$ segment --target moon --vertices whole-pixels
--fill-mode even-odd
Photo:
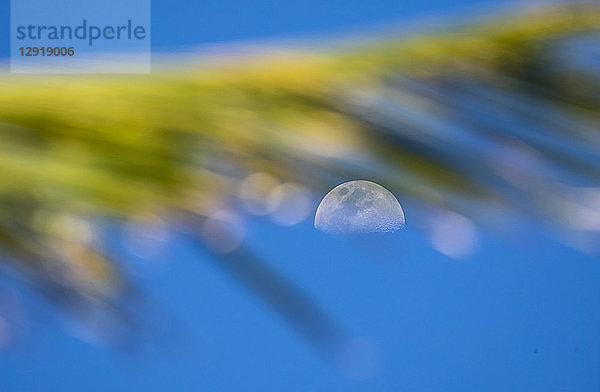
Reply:
[[[355,233],[393,232],[404,227],[405,221],[404,213],[400,204],[393,194],[382,186],[373,182],[364,180],[353,180],[339,185],[334,188],[323,198],[318,207],[315,216],[314,227],[325,232],[350,234]]]

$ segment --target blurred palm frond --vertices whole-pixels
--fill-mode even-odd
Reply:
[[[600,70],[597,59],[600,36],[600,7],[586,3],[569,3],[515,11],[496,18],[398,37],[391,35],[339,48],[290,51],[276,50],[243,59],[233,58],[210,64],[160,67],[149,76],[1,76],[0,84],[0,248],[12,264],[66,308],[102,307],[116,312],[137,291],[116,260],[95,239],[92,222],[99,217],[152,224],[153,220],[183,223],[205,251],[288,320],[315,345],[326,346],[343,334],[329,316],[251,250],[251,243],[233,251],[217,248],[211,235],[222,236],[217,245],[233,236],[230,221],[215,213],[225,211],[240,199],[240,186],[250,173],[260,173],[322,193],[343,179],[370,178],[423,205],[458,212],[481,224],[493,227],[507,215],[544,222],[561,236],[578,244],[591,242],[600,226],[600,132]]]

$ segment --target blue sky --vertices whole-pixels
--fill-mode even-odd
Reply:
[[[140,278],[143,285],[165,310],[165,340],[137,352],[123,353],[82,342],[63,331],[55,318],[45,317],[42,323],[31,325],[28,340],[19,350],[0,356],[1,391],[40,391],[57,390],[232,391],[236,390],[285,391],[329,390],[360,391],[594,391],[598,389],[600,307],[600,268],[595,260],[554,243],[533,230],[522,245],[507,244],[483,232],[477,252],[469,260],[455,261],[432,249],[428,241],[410,226],[411,205],[405,203],[409,225],[388,244],[390,257],[385,263],[374,263],[361,249],[315,231],[309,222],[289,228],[279,228],[262,219],[249,220],[250,238],[275,266],[336,316],[352,335],[370,338],[376,344],[379,367],[375,377],[362,381],[354,380],[324,361],[278,317],[182,239],[175,239],[154,259],[142,261],[165,266]],[[119,233],[114,232],[111,246],[120,249]]]
[[[389,259],[386,263],[375,263],[353,244],[337,242],[313,229],[309,221],[285,230],[256,217],[248,222],[251,239],[284,275],[303,288],[346,327],[351,335],[372,340],[379,364],[375,377],[364,381],[353,380],[323,360],[273,312],[181,238],[173,238],[164,251],[140,267],[145,272],[140,278],[141,285],[165,308],[161,323],[165,335],[159,344],[129,354],[86,343],[65,332],[60,320],[44,312],[36,313],[21,347],[0,355],[0,391],[240,391],[413,391],[417,392],[490,391],[597,391],[600,387],[600,266],[596,260],[553,242],[534,229],[522,245],[508,244],[483,231],[476,254],[460,263],[434,250],[424,236],[410,225],[411,204],[405,205],[408,226],[389,243]],[[153,47],[160,48],[237,40],[316,35],[430,15],[435,16],[499,2],[479,0],[381,1],[334,0],[252,1],[182,2],[153,1],[152,28]],[[0,57],[8,54],[8,1],[0,0]],[[118,230],[109,234],[108,243],[126,257]]]
[[[238,0],[212,1],[181,1],[153,0],[152,5],[152,43],[155,48],[175,48],[182,45],[190,45],[250,39],[263,39],[287,37],[301,37],[307,35],[330,33],[401,21],[402,19],[444,15],[450,12],[462,12],[507,2],[500,0],[431,0],[414,2],[393,0],[360,1],[354,0],[347,1],[339,0],[322,1],[316,0],[279,2],[270,0],[260,0],[249,2]],[[0,0],[0,57],[7,57],[9,53],[9,42],[10,0]]]

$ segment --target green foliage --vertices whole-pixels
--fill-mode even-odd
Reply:
[[[134,287],[90,233],[90,222],[106,216],[119,221],[143,221],[152,215],[166,221],[201,222],[215,207],[237,197],[238,184],[248,172],[267,172],[280,179],[301,183],[320,192],[346,178],[369,178],[385,184],[397,192],[429,205],[457,210],[486,225],[482,209],[506,209],[548,221],[548,212],[569,201],[564,188],[522,169],[528,179],[517,183],[486,159],[493,155],[502,166],[502,155],[510,146],[532,152],[551,167],[598,180],[598,163],[572,153],[584,144],[595,154],[597,136],[585,131],[583,123],[598,126],[598,94],[590,86],[598,86],[597,73],[588,73],[560,57],[558,43],[581,34],[599,33],[600,9],[589,4],[570,4],[520,11],[496,19],[403,36],[382,36],[347,47],[294,52],[277,50],[240,59],[232,58],[214,63],[158,65],[152,75],[30,76],[4,75],[0,79],[0,247],[12,264],[39,285],[75,302],[116,310]],[[269,300],[290,285],[274,272],[263,273],[264,262],[244,251],[233,255],[254,264],[250,274],[234,270],[236,265],[224,260],[228,270],[284,315],[291,308],[298,310],[285,317],[297,326],[302,326],[301,315],[322,327],[322,337],[308,336],[314,342],[328,338],[334,329],[311,301],[291,293],[283,303]],[[472,115],[468,106],[472,100],[486,103],[517,122],[526,120],[539,128],[525,134],[508,123],[492,123]],[[568,129],[547,125],[556,112],[576,126]],[[520,102],[533,102],[539,113],[521,113]],[[561,216],[550,216],[551,223],[564,226]]]

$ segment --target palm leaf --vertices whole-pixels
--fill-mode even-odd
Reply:
[[[599,178],[599,68],[587,67],[568,53],[571,44],[599,36],[600,8],[592,4],[576,3],[509,12],[497,18],[401,36],[391,35],[333,48],[294,51],[275,48],[241,59],[159,66],[148,76],[1,76],[0,87],[0,247],[9,262],[59,305],[73,312],[96,307],[128,319],[125,302],[138,297],[134,282],[120,269],[117,257],[100,248],[90,235],[89,223],[101,217],[124,223],[153,215],[167,222],[182,222],[203,251],[260,297],[317,347],[331,349],[345,334],[320,307],[274,269],[247,244],[229,253],[217,253],[201,227],[211,219],[222,225],[219,236],[233,236],[227,224],[214,217],[214,212],[236,203],[240,184],[249,173],[263,172],[321,193],[344,179],[369,177],[427,208],[452,210],[493,229],[506,214],[545,223],[562,239],[579,245],[592,237],[600,224],[584,216],[599,217],[598,207],[581,188],[595,186]]]

